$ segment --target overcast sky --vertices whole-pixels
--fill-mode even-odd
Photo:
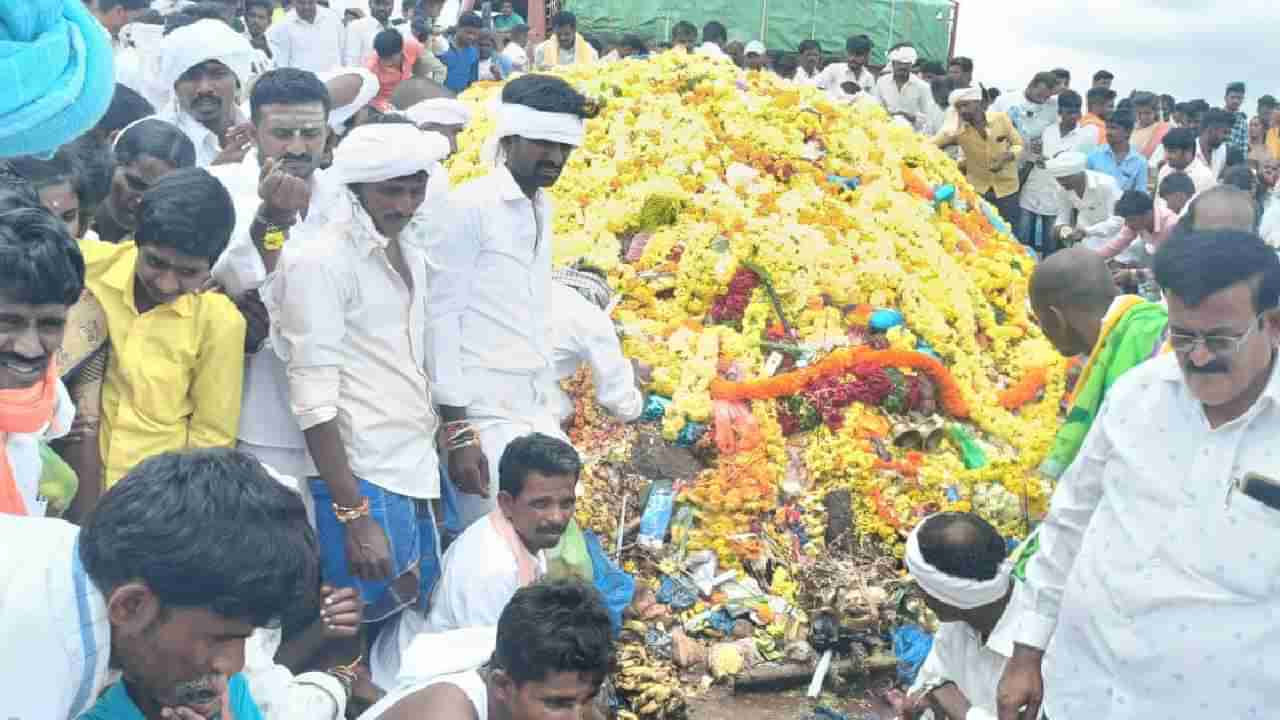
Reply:
[[[1072,88],[1081,92],[1089,87],[1094,72],[1105,67],[1117,76],[1113,86],[1123,96],[1134,88],[1172,94],[1180,101],[1203,97],[1213,105],[1221,105],[1226,83],[1240,79],[1248,84],[1246,107],[1252,115],[1255,99],[1262,94],[1280,95],[1280,54],[1275,47],[1280,28],[1280,3],[1276,0],[1007,0],[961,0],[956,54],[974,58],[976,80],[1005,89],[1022,88],[1035,72],[1061,66],[1072,71]]]

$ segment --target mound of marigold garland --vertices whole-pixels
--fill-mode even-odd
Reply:
[[[660,428],[670,442],[697,442],[716,459],[681,495],[699,509],[688,547],[715,549],[724,564],[766,559],[802,563],[822,552],[823,538],[805,518],[822,517],[820,498],[832,489],[851,488],[857,529],[900,550],[902,536],[927,512],[974,508],[1014,537],[1046,509],[1048,490],[1034,472],[1057,430],[1066,367],[1027,314],[1027,284],[1034,262],[944,154],[879,110],[833,104],[816,90],[700,57],[667,52],[648,61],[628,61],[569,70],[563,76],[604,106],[554,189],[557,264],[581,263],[606,270],[621,299],[614,312],[626,353],[654,368],[650,393],[671,399]],[[479,150],[493,128],[490,110],[500,86],[489,82],[464,94],[478,113],[450,167],[455,185],[483,174]]]

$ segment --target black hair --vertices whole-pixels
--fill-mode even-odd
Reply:
[[[936,104],[943,109],[949,108],[950,104],[949,95],[955,89],[955,85],[951,79],[944,75],[933,79],[931,83],[931,93]]]
[[[224,618],[246,621],[256,627],[271,626],[296,609],[312,602],[319,582],[317,541],[299,496],[271,477],[251,455],[228,449],[203,449],[160,454],[143,461],[104,494],[80,535],[80,558],[91,580],[104,595],[130,581],[143,581],[165,608],[204,608]]]
[[[1162,94],[1158,97],[1162,105],[1167,105],[1171,107],[1176,107],[1177,103],[1175,98],[1169,94]]]
[[[1188,112],[1199,113],[1204,113],[1209,111],[1211,107],[1205,99],[1195,99],[1187,102],[1187,106]]]
[[[262,109],[268,105],[297,105],[319,103],[323,106],[326,117],[332,108],[332,100],[327,87],[314,73],[294,68],[278,68],[262,74],[255,83],[250,95],[251,120],[255,123],[261,122]],[[399,31],[383,31],[393,32],[399,37]]]
[[[1082,100],[1080,95],[1076,92],[1072,90],[1066,90],[1058,94],[1057,99],[1060,113],[1061,111],[1079,112],[1082,108]]]
[[[1005,541],[998,532],[988,521],[973,513],[947,512],[935,515],[925,520],[917,531],[917,541],[924,560],[940,571],[954,577],[986,582],[996,577],[1007,554]]]
[[[29,182],[37,192],[47,187],[66,183],[74,187],[78,168],[73,154],[64,146],[48,159],[29,155],[10,158],[6,161],[14,172]]]
[[[170,123],[154,118],[149,118],[135,124],[123,131],[118,137],[114,146],[114,152],[117,165],[121,166],[130,164],[142,156],[152,157],[172,165],[176,169],[195,167],[196,157],[194,144],[185,133]]]
[[[598,591],[590,585],[576,579],[542,580],[517,590],[500,615],[497,626],[496,646],[490,665],[506,673],[517,686],[546,680],[551,675],[561,673],[577,673],[589,675],[599,683],[615,669],[616,656],[610,616]]]
[[[464,14],[458,19],[457,26],[459,28],[467,27],[477,29],[482,29],[486,27],[483,20],[477,13],[469,12]]]
[[[1105,80],[1109,81],[1114,79],[1114,74],[1104,69],[1096,72],[1093,77],[1093,81]]]
[[[403,52],[404,48],[404,37],[397,29],[387,29],[380,32],[375,36],[373,46],[378,56],[383,59],[390,58]]]
[[[508,35],[528,34],[530,31],[530,27],[526,24],[521,23],[516,25],[510,29]]]
[[[961,68],[962,72],[967,73],[973,72],[974,65],[973,60],[967,57],[959,56],[951,58],[948,64],[948,69],[952,66],[957,66]]]
[[[122,84],[116,84],[110,104],[105,114],[95,127],[98,132],[105,136],[113,132],[117,132],[140,119],[154,115],[156,111],[149,101],[131,88]]]
[[[204,169],[190,168],[177,171],[161,178],[143,194],[138,212],[138,226],[134,236],[138,245],[154,245],[173,249],[186,256],[207,259],[211,267],[225,249],[235,226],[235,210],[230,196],[222,183]]]
[[[563,113],[588,118],[594,116],[585,97],[561,77],[544,74],[527,74],[509,81],[504,87],[501,95],[503,103],[524,105],[538,111],[552,113]]]
[[[246,0],[245,5],[245,11],[247,15],[248,10],[255,7],[259,7],[267,9],[269,17],[274,11],[274,5],[272,0]]]
[[[1040,85],[1052,88],[1057,85],[1057,77],[1051,72],[1044,71],[1038,72],[1032,77],[1031,86]]]
[[[1231,113],[1219,108],[1212,108],[1202,114],[1200,125],[1200,129],[1203,130],[1214,127],[1222,128],[1223,127],[1229,128],[1234,125],[1235,119]]]
[[[1070,82],[1071,78],[1071,72],[1064,68],[1056,68],[1051,71],[1054,76],[1061,81]]]
[[[1225,94],[1231,94],[1233,93],[1246,94],[1246,83],[1239,81],[1230,82],[1226,87]]]
[[[1108,117],[1106,121],[1106,125],[1114,125],[1132,131],[1135,125],[1135,119],[1131,110],[1127,108],[1119,109]]]
[[[822,50],[821,45],[818,40],[810,38],[802,41],[799,45],[797,51],[799,53],[803,53],[811,49],[816,50],[821,54]]]
[[[83,213],[89,212],[103,201],[109,194],[114,172],[115,158],[110,149],[91,135],[84,135],[63,147],[74,156],[77,168],[75,187]]]
[[[364,125],[391,125],[400,124],[417,125],[409,117],[399,112],[392,112],[371,114]]]
[[[97,0],[97,6],[100,11],[104,13],[111,11],[117,6],[122,7],[127,11],[145,10],[150,8],[150,0]]]
[[[1190,307],[1197,307],[1213,294],[1244,281],[1261,276],[1254,297],[1254,311],[1259,312],[1274,309],[1280,301],[1280,256],[1254,233],[1235,230],[1214,230],[1172,234],[1157,252],[1154,263],[1156,279],[1160,286]]]
[[[1112,100],[1116,97],[1116,92],[1110,89],[1101,87],[1096,87],[1088,90],[1086,94],[1087,103],[1089,107],[1108,102]]]
[[[640,53],[648,53],[649,49],[644,39],[638,35],[632,34],[628,34],[622,38],[620,45]]]
[[[1236,163],[1231,162],[1233,153],[1244,154],[1237,148],[1232,148],[1228,153],[1227,165],[1221,175],[1221,185],[1235,187],[1249,193],[1254,193],[1256,179],[1252,169],[1242,162]]]
[[[1264,95],[1258,98],[1257,103],[1259,107],[1270,107],[1274,108],[1280,105],[1275,96],[1269,95]]]
[[[869,37],[864,34],[849,37],[846,42],[846,53],[853,54],[869,53],[873,47],[873,43]]]
[[[145,25],[160,26],[164,26],[164,15],[157,10],[149,7],[134,20],[134,24]]]
[[[85,264],[78,246],[66,229],[66,225],[40,205],[33,188],[10,181],[5,183],[8,187],[0,188],[0,296],[10,302],[35,305],[61,304],[69,307],[77,302],[84,288]]]
[[[1184,193],[1188,195],[1194,195],[1196,192],[1194,182],[1190,176],[1183,172],[1171,172],[1160,182],[1159,193],[1159,197],[1166,198],[1170,195],[1180,193]]]
[[[692,40],[696,41],[698,34],[698,30],[692,23],[685,21],[680,21],[674,25],[671,32],[671,36],[673,41],[678,37],[690,38]]]
[[[1195,150],[1197,141],[1197,134],[1194,128],[1181,127],[1171,129],[1165,136],[1162,142],[1163,147],[1167,150]]]
[[[1132,97],[1132,104],[1136,107],[1156,107],[1158,102],[1157,96],[1151,92],[1143,91],[1137,91]]]
[[[703,26],[702,33],[702,38],[703,42],[721,43],[726,43],[728,39],[726,27],[722,23],[713,20],[708,22]]]
[[[556,475],[570,475],[577,479],[581,471],[581,460],[576,450],[565,441],[539,433],[533,433],[515,439],[507,445],[499,462],[499,489],[517,498],[523,490],[529,472],[537,472],[545,476]]]
[[[1133,217],[1143,215],[1153,210],[1154,206],[1151,197],[1144,192],[1130,190],[1124,192],[1115,205],[1115,214],[1120,217]]]
[[[575,14],[568,11],[562,11],[555,14],[552,19],[551,26],[553,30],[563,27],[572,27],[576,29],[578,22]]]
[[[9,203],[18,203],[5,209],[18,209],[24,206],[20,203],[26,203],[40,208],[40,203],[37,191],[28,181],[16,173],[7,163],[0,161],[0,194],[3,194]]]
[[[937,76],[941,76],[946,74],[946,68],[938,61],[927,61],[922,64],[921,69],[922,73]]]

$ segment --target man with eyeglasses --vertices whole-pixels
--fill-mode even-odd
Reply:
[[[1016,622],[1015,649],[999,686],[999,720],[1038,719],[1042,708],[1048,718],[1181,717],[1188,712],[1234,718],[1266,716],[1280,682],[1280,554],[1273,551],[1280,530],[1280,454],[1273,449],[1280,429],[1280,378],[1275,357],[1280,335],[1280,257],[1254,234],[1232,229],[1175,234],[1160,248],[1155,259],[1155,276],[1167,295],[1172,350],[1125,374],[1111,389],[1077,457],[1061,479],[1024,574],[1031,601]]]

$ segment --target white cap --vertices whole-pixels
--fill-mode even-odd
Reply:
[[[747,43],[745,47],[745,54],[749,55],[752,54],[762,55],[766,54],[767,50],[764,44],[759,41],[754,40]]]

